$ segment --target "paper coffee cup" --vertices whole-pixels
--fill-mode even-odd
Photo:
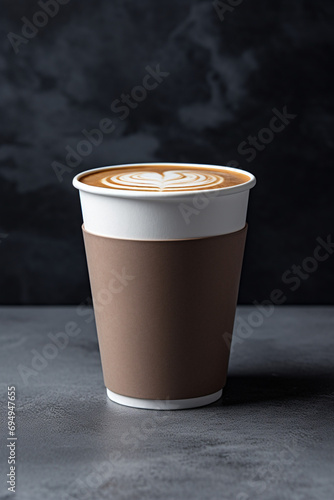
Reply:
[[[139,408],[156,409],[179,409],[201,406],[219,399],[225,384],[229,355],[229,345],[224,339],[232,333],[246,233],[246,217],[249,191],[255,184],[255,177],[247,172],[227,167],[221,169],[247,174],[249,181],[231,187],[199,191],[157,192],[120,190],[91,186],[80,181],[81,176],[92,171],[83,172],[74,177],[73,184],[79,190],[83,217],[83,230],[100,350],[105,384],[109,398],[118,403]],[[167,167],[188,167],[219,168],[209,165],[158,163]],[[130,164],[104,168],[146,167],[151,164]]]

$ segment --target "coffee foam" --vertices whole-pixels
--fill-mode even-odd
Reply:
[[[134,168],[133,167],[106,169],[90,173],[82,176],[79,180],[88,185],[118,190],[173,193],[174,192],[188,192],[224,188],[242,184],[250,180],[248,176],[244,174],[221,169],[187,168],[175,166],[171,168],[161,165],[144,165],[140,167]]]

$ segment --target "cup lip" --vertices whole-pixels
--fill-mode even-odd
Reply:
[[[158,161],[154,162],[130,163],[98,167],[78,173],[73,179],[72,183],[74,187],[80,191],[105,196],[125,198],[165,200],[187,198],[206,193],[212,193],[212,198],[214,195],[223,196],[239,193],[250,189],[254,187],[256,183],[256,179],[254,175],[247,171],[240,169],[222,165],[204,164],[176,162],[161,162]],[[220,169],[244,174],[248,176],[249,180],[241,184],[233,186],[214,189],[205,189],[188,191],[168,192],[156,192],[129,190],[114,189],[88,185],[80,181],[80,177],[89,173],[96,171],[101,171],[110,169],[152,166],[152,165],[192,167],[197,167]]]

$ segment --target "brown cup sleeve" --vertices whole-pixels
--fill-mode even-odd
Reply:
[[[155,400],[168,399],[183,399],[204,396],[219,391],[225,384],[229,355],[229,340],[232,334],[247,227],[227,235],[195,239],[160,241],[125,240],[99,236],[83,230],[98,336],[105,386],[112,391],[125,396]]]

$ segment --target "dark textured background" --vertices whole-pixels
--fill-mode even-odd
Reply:
[[[89,289],[80,225],[81,219],[78,195],[71,184],[72,177],[81,170],[107,164],[148,161],[177,161],[225,164],[231,161],[257,175],[258,183],[251,196],[248,221],[250,225],[240,295],[241,304],[267,299],[274,288],[283,289],[289,303],[331,303],[334,298],[332,256],[304,279],[296,291],[282,281],[282,274],[294,264],[298,265],[315,250],[317,237],[326,238],[333,230],[333,90],[334,4],[330,0],[314,1],[244,2],[225,13],[225,19],[221,21],[211,2],[190,0],[162,2],[147,0],[141,2],[97,0],[93,2],[70,1],[27,43],[20,45],[16,55],[7,37],[8,31],[21,35],[22,15],[30,19],[40,8],[36,2],[3,0],[1,17],[2,49],[0,59],[1,97],[0,302],[4,304],[77,304],[87,297]],[[53,161],[64,162],[67,144],[75,148],[83,137],[81,130],[95,128],[103,117],[112,118],[116,129],[59,183],[52,166]],[[124,120],[110,110],[111,102],[142,82],[147,67],[158,65],[170,75]],[[249,162],[238,150],[239,144],[269,124],[273,107],[282,110],[284,106],[297,117]]]

